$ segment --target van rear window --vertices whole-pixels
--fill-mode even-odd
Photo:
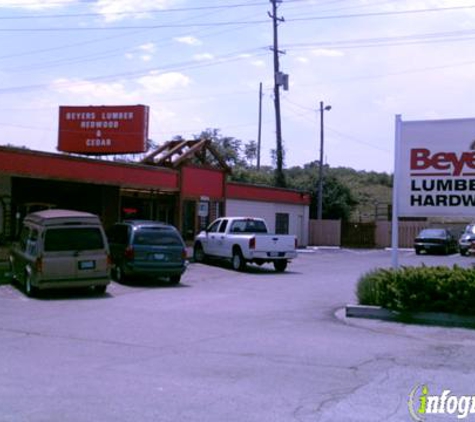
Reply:
[[[44,250],[47,252],[62,251],[72,251],[95,250],[104,248],[104,242],[100,229],[91,227],[91,228],[53,228],[46,231],[45,237]]]
[[[141,245],[178,246],[182,246],[182,242],[180,237],[177,232],[169,229],[154,228],[142,229],[135,232],[133,244],[137,245]]]

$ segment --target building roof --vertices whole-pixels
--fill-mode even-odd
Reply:
[[[63,154],[48,153],[20,148],[4,147],[0,146],[0,173],[7,173],[11,175],[38,178],[45,178],[99,184],[114,185],[122,187],[175,191],[179,191],[179,174],[177,170],[134,163],[126,163],[112,162]]]

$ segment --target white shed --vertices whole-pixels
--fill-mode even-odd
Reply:
[[[309,235],[309,195],[301,192],[284,189],[234,183],[229,183],[227,187],[226,204],[226,216],[244,216],[257,217],[265,219],[271,232],[279,234],[291,234],[297,237],[299,246],[307,246]]]

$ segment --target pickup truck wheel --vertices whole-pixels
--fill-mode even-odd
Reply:
[[[193,258],[195,262],[200,263],[204,263],[206,260],[206,255],[204,252],[202,245],[199,243],[195,245],[193,251]]]
[[[286,261],[288,260],[278,260],[273,262],[275,270],[278,272],[283,272],[286,270],[288,262]]]
[[[246,263],[244,259],[240,250],[241,249],[236,249],[233,251],[232,262],[232,266],[234,270],[238,271],[242,271],[246,268]]]

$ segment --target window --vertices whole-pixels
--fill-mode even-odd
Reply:
[[[35,256],[37,255],[37,247],[39,234],[37,230],[36,229],[32,229],[29,237],[26,244],[26,253],[30,255]]]
[[[246,219],[241,220],[236,220],[232,223],[230,232],[234,233],[267,233],[267,229],[265,224],[262,220]]]
[[[217,220],[219,221],[215,221],[212,225],[208,227],[207,231],[210,232],[216,232],[218,231],[218,227],[221,222],[221,220]]]
[[[134,235],[134,245],[145,245],[152,246],[150,245],[173,246],[182,246],[182,242],[180,236],[176,231],[165,228],[151,228],[137,230]]]
[[[104,244],[102,234],[99,228],[60,228],[56,229],[50,229],[46,232],[44,248],[46,252],[65,251],[74,251],[93,250],[104,249]]]
[[[222,223],[220,227],[219,226],[219,231],[220,233],[224,233],[228,224],[228,220],[227,219],[223,219],[225,220],[222,220]]]
[[[289,234],[289,214],[287,213],[276,213],[275,226],[275,233],[278,234]]]
[[[22,252],[26,252],[28,238],[29,238],[30,231],[29,227],[24,226],[21,231],[20,235],[19,244],[19,248]]]

